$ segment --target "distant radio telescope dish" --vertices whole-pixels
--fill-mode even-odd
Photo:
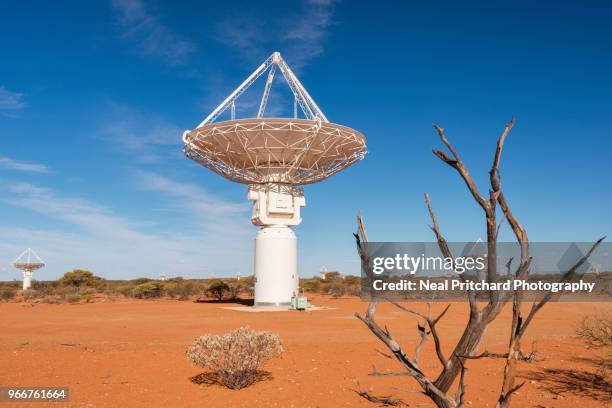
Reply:
[[[34,271],[43,268],[45,265],[41,258],[30,248],[29,248],[23,251],[19,257],[13,261],[12,265],[16,268],[22,271],[23,275],[23,290],[30,289],[32,276]]]
[[[194,129],[184,132],[183,137],[185,156],[232,181],[249,185],[248,197],[253,203],[252,223],[261,227],[255,240],[255,306],[289,306],[292,296],[297,295],[299,282],[297,267],[297,239],[290,227],[301,223],[300,208],[305,205],[303,189],[297,186],[314,183],[325,179],[364,158],[367,153],[365,137],[359,132],[346,126],[331,123],[277,51],[259,67]],[[276,69],[280,70],[294,97],[293,118],[268,118],[264,115]],[[268,74],[256,118],[236,119],[236,102],[240,95],[254,83],[266,70]],[[213,122],[229,107],[230,121]],[[298,117],[299,106],[303,117]]]

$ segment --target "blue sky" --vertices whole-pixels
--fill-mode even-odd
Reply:
[[[369,153],[365,160],[322,183],[305,187],[307,203],[298,232],[301,275],[310,277],[323,265],[349,273],[359,272],[352,238],[358,209],[363,211],[371,239],[382,241],[427,241],[432,239],[422,192],[429,191],[445,235],[452,241],[473,240],[485,234],[481,213],[456,175],[430,152],[440,144],[430,124],[441,124],[484,191],[495,144],[505,124],[514,114],[518,121],[508,140],[501,166],[507,198],[534,241],[588,241],[612,232],[610,209],[612,93],[612,6],[607,2],[514,2],[503,5],[490,2],[376,2],[330,1],[205,3],[127,0],[89,2],[1,2],[0,17],[0,279],[14,279],[20,275],[8,265],[25,248],[31,245],[48,264],[36,277],[54,278],[78,266],[112,279],[165,274],[201,277],[252,273],[252,244],[256,228],[250,224],[246,186],[231,183],[182,157],[181,132],[194,127],[271,52],[280,50],[330,120],[359,129],[368,139]],[[288,114],[292,104],[281,84],[275,84],[270,104],[274,114]],[[259,94],[256,89],[239,100],[238,116],[253,116]]]

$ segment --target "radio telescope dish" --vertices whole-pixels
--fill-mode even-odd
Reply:
[[[31,285],[31,279],[34,271],[43,268],[45,265],[41,258],[30,248],[24,250],[18,258],[14,260],[12,264],[15,268],[20,269],[23,273],[23,290],[29,289]]]
[[[289,305],[292,297],[298,294],[299,277],[297,269],[297,240],[290,227],[301,223],[300,208],[305,205],[303,189],[296,186],[314,183],[325,179],[364,158],[367,153],[365,137],[359,132],[343,125],[331,123],[283,59],[276,51],[261,65],[193,130],[184,131],[183,138],[185,156],[232,181],[249,185],[248,197],[253,203],[252,223],[261,227],[256,237],[255,260],[255,306]],[[293,118],[263,118],[275,73],[278,68],[281,72],[294,97]],[[268,74],[256,117],[236,120],[236,101],[266,70]],[[230,120],[214,123],[215,119],[230,108]],[[304,116],[298,118],[298,105]]]
[[[188,157],[232,181],[245,184],[255,184],[276,183],[299,185],[314,183],[329,177],[363,158],[366,153],[365,137],[359,132],[344,126],[326,122],[302,119],[268,118],[256,118],[225,121],[208,124],[185,134],[185,153]]]

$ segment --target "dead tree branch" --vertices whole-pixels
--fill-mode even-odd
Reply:
[[[478,202],[485,212],[490,210],[487,200],[485,200],[471,176],[469,172],[454,148],[447,139],[443,128],[435,124],[433,126],[442,141],[451,153],[454,159],[449,158],[443,151],[434,149],[434,154],[447,164],[457,170],[464,181],[475,200]]]
[[[377,370],[375,366],[373,366],[373,371],[369,374],[367,375],[372,376],[412,376],[412,374],[408,372],[381,372]]]
[[[467,369],[464,362],[461,362],[461,370],[460,374],[459,383],[456,394],[455,399],[457,406],[457,408],[460,408],[464,406],[464,397],[466,388],[465,381],[465,374],[467,370]]]
[[[460,337],[448,359],[443,352],[441,339],[436,326],[449,309],[449,304],[436,318],[432,316],[432,303],[428,303],[427,313],[412,309],[390,299],[384,299],[398,308],[423,320],[424,324],[417,324],[419,339],[415,348],[414,357],[410,358],[393,338],[387,327],[383,329],[376,321],[377,298],[371,301],[365,315],[355,314],[386,347],[406,371],[382,373],[374,369],[371,376],[409,376],[415,379],[423,391],[440,408],[456,408],[464,406],[466,364],[469,360],[487,358],[506,359],[501,389],[496,408],[508,408],[512,396],[525,384],[515,384],[517,361],[531,361],[534,353],[526,355],[521,352],[521,339],[536,314],[553,296],[552,292],[548,293],[538,302],[533,305],[526,319],[522,315],[523,292],[514,291],[511,297],[490,290],[487,303],[481,309],[473,291],[468,291],[470,314]],[[527,279],[532,260],[529,254],[529,241],[526,231],[512,211],[502,190],[502,181],[500,167],[504,144],[515,123],[514,117],[507,124],[498,140],[489,175],[490,184],[488,197],[483,196],[457,151],[445,135],[444,129],[437,125],[433,126],[447,151],[433,149],[433,154],[457,172],[475,201],[484,210],[487,235],[487,279],[491,282],[498,281],[497,260],[497,238],[503,222],[507,221],[520,247],[520,259],[515,272],[511,273],[512,259],[506,265],[506,276],[517,279]],[[497,317],[504,306],[512,298],[512,321],[507,352],[497,353],[486,351],[476,354],[488,327]],[[442,367],[436,379],[432,381],[419,367],[421,351],[430,336],[434,339],[436,355]],[[368,240],[361,212],[357,218],[358,231],[354,235],[358,252],[366,276],[371,279],[373,275],[367,250]],[[432,223],[431,227],[442,255],[447,258],[455,259],[444,236],[441,231],[429,195],[425,192],[425,200]],[[603,240],[603,238],[595,243],[587,254],[563,276],[563,280],[570,281],[577,276],[576,272]],[[454,397],[450,397],[450,390],[454,383],[458,384]],[[499,224],[496,219],[498,205],[503,216]],[[458,274],[459,279],[469,279],[462,274]]]
[[[577,277],[576,271],[584,264],[599,245],[607,238],[604,236],[595,242],[584,256],[571,268],[565,273],[560,282],[570,282]],[[529,314],[522,326],[519,329],[519,335],[522,336],[537,313],[544,305],[552,299],[555,295],[552,291],[548,291],[539,302],[533,304]]]
[[[403,407],[408,405],[402,400],[390,397],[391,396],[375,396],[371,394],[367,391],[361,390],[352,390],[360,396],[369,401],[373,403],[385,406]]]

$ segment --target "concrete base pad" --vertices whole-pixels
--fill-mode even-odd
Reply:
[[[226,307],[222,307],[223,309],[236,311],[243,312],[255,313],[264,312],[299,312],[301,311],[293,310],[287,307],[265,306],[260,306],[256,307],[250,306],[228,306]],[[308,312],[326,310],[332,310],[335,308],[312,306],[301,312]]]

